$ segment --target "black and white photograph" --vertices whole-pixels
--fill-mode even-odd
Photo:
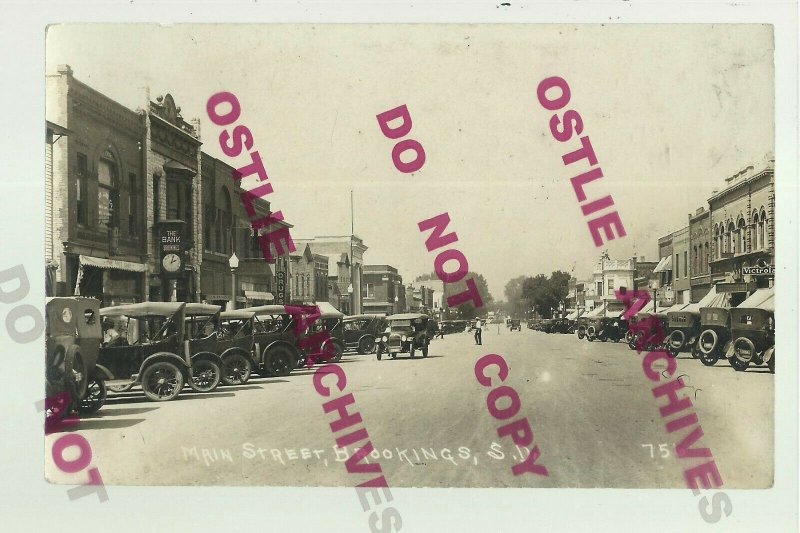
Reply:
[[[797,178],[780,103],[783,55],[775,25],[756,19],[731,23],[616,23],[600,20],[541,23],[373,21],[295,17],[281,22],[188,20],[87,22],[77,14],[42,25],[40,86],[45,174],[25,200],[39,207],[14,226],[5,255],[28,243],[42,251],[37,265],[9,259],[0,274],[8,346],[22,346],[40,370],[18,392],[40,428],[37,484],[84,514],[100,508],[103,524],[136,499],[157,517],[172,505],[211,515],[275,514],[277,530],[434,531],[452,515],[452,529],[466,531],[605,530],[619,513],[621,529],[635,522],[654,531],[751,528],[755,503],[796,490],[796,450]],[[662,495],[680,522],[644,526],[641,517]],[[770,532],[797,519],[796,501]],[[331,500],[351,521],[331,517]],[[526,5],[493,4],[499,14]],[[543,521],[520,521],[525,507]],[[560,518],[543,509],[561,500]],[[424,521],[446,498],[440,518]],[[16,185],[9,181],[5,201],[11,205]],[[124,527],[145,528],[144,514]],[[251,530],[253,516],[233,527]]]

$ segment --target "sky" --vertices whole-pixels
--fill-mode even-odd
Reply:
[[[69,63],[78,79],[131,109],[146,107],[146,86],[152,98],[171,93],[186,120],[199,117],[204,151],[237,167],[250,161],[247,153],[232,159],[221,152],[217,138],[223,130],[208,119],[205,102],[218,91],[234,92],[242,107],[239,123],[250,129],[275,191],[267,198],[293,225],[293,238],[350,234],[350,189],[354,190],[354,229],[368,247],[366,263],[395,265],[406,282],[433,270],[435,254],[428,252],[416,223],[447,211],[470,270],[483,274],[495,299],[503,299],[504,284],[513,277],[565,270],[582,279],[589,275],[603,248],[615,259],[643,256],[657,260],[657,238],[687,225],[687,214],[704,205],[713,190],[724,188],[726,178],[774,151],[773,35],[769,25],[240,25],[93,25],[50,25],[46,44],[47,72]],[[580,147],[577,136],[564,143],[552,139],[548,124],[553,112],[542,108],[535,93],[539,82],[554,75],[566,79],[572,94],[566,108],[579,112],[605,178],[585,187],[590,200],[611,194],[628,235],[595,248],[569,180],[590,167],[563,166],[561,156]],[[382,136],[375,115],[405,103],[413,124],[408,137],[419,141],[427,154],[423,168],[411,174],[400,173],[391,162],[393,141]]]

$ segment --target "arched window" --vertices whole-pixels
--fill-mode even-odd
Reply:
[[[726,251],[732,254],[736,254],[735,225],[731,220],[728,224],[727,232],[725,236],[726,240]]]
[[[118,168],[115,157],[109,149],[103,152],[98,163],[98,226],[102,229],[109,229],[119,227],[119,209]]]
[[[707,241],[704,246],[705,246],[705,255],[704,253],[705,260],[703,268],[704,268],[704,272],[708,272],[710,260],[709,242]]]
[[[758,232],[761,245],[761,249],[767,249],[769,246],[768,240],[767,225],[767,221],[766,212],[762,210],[761,213],[759,223],[759,228]]]
[[[753,211],[751,221],[751,251],[755,251],[761,249],[761,242],[759,238],[760,237],[758,229],[759,229],[759,215],[757,210]]]
[[[746,242],[746,238],[747,228],[746,223],[743,217],[738,220],[737,227],[737,249],[738,253],[747,253]]]
[[[692,272],[696,274],[699,270],[698,269],[698,248],[695,244],[692,249]]]

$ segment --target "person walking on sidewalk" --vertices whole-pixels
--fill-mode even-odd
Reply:
[[[481,345],[482,343],[482,323],[480,317],[476,320],[474,337],[476,342],[476,345]]]

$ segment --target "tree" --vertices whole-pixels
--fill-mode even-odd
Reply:
[[[445,298],[464,292],[467,289],[465,280],[473,278],[481,298],[483,305],[480,310],[473,305],[471,301],[458,306],[459,318],[466,319],[471,319],[479,315],[485,316],[489,306],[494,300],[488,288],[488,284],[485,279],[481,274],[475,272],[469,271],[461,282],[453,283],[444,283]],[[420,282],[439,279],[434,271],[429,274],[418,276],[415,281]]]
[[[565,299],[569,291],[570,274],[559,270],[553,272],[549,278],[543,274],[532,277],[525,278],[522,284],[521,297],[526,299],[540,316],[551,319],[553,311],[558,309],[560,305]],[[507,285],[507,290],[510,284],[513,290],[513,279]]]

